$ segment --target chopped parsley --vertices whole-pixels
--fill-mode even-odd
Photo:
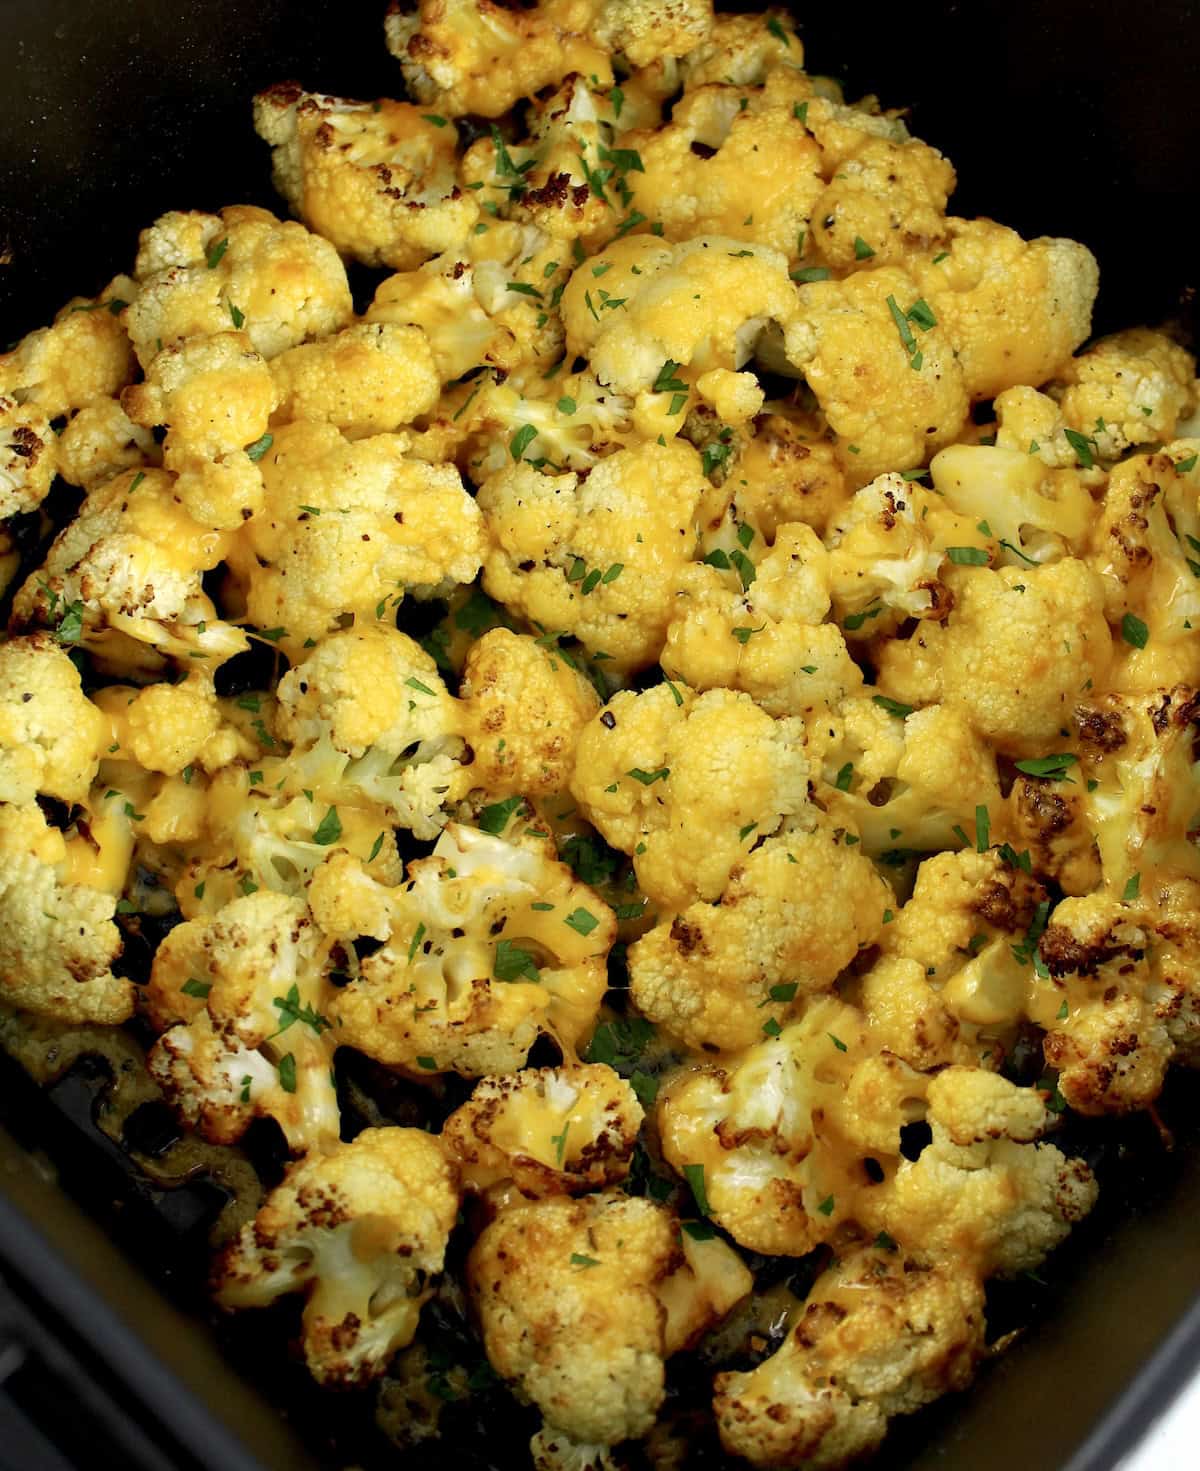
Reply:
[[[599,922],[595,916],[587,909],[582,907],[576,909],[564,919],[564,923],[582,936],[587,936],[596,928]]]
[[[1025,774],[1037,777],[1058,780],[1070,780],[1066,775],[1067,771],[1077,763],[1078,757],[1072,753],[1057,753],[1043,757],[1020,760],[1015,763],[1016,769]]]
[[[502,939],[498,942],[493,962],[493,973],[496,979],[505,982],[515,982],[521,979],[537,982],[541,978],[532,953],[508,939]]]
[[[1085,469],[1090,469],[1094,467],[1095,461],[1093,451],[1094,440],[1073,429],[1064,429],[1065,436],[1075,453],[1079,466]]]
[[[1149,631],[1146,623],[1132,613],[1126,612],[1123,616],[1121,622],[1121,631],[1124,642],[1140,650],[1146,648],[1149,637]]]
[[[510,442],[510,453],[513,461],[520,461],[523,457],[526,450],[539,433],[535,425],[527,424],[520,427],[513,435]]]
[[[790,279],[799,284],[805,284],[828,280],[831,274],[829,268],[821,266],[799,268],[790,272]]]
[[[181,988],[183,994],[202,1000],[208,997],[211,990],[211,983],[194,978],[189,978]]]
[[[273,435],[268,432],[263,434],[260,438],[245,447],[245,453],[250,460],[257,463],[266,455],[273,445]]]
[[[905,718],[914,712],[915,707],[883,695],[875,694],[872,698],[873,702],[891,716]]]
[[[285,1092],[293,1094],[296,1092],[297,1080],[296,1060],[293,1054],[289,1052],[282,1057],[278,1064],[278,1073],[280,1085]]]
[[[274,997],[271,1004],[279,1010],[279,1026],[274,1036],[282,1035],[296,1023],[301,1023],[309,1027],[314,1034],[319,1036],[323,1030],[331,1030],[331,1024],[328,1019],[314,1009],[310,1003],[301,1004],[298,985],[293,983],[284,997]]]
[[[210,247],[206,253],[206,265],[209,270],[214,270],[218,266],[228,247],[229,242],[227,236]]]
[[[641,768],[632,768],[624,774],[646,786],[652,785],[658,781],[667,779],[670,774],[670,767],[661,767],[651,771],[647,771]]]
[[[1123,901],[1131,901],[1138,898],[1140,890],[1140,872],[1135,872],[1126,882],[1122,895]]]
[[[873,257],[876,253],[874,249],[863,240],[861,236],[855,236],[854,245],[855,258],[858,260],[864,260]]]
[[[987,805],[978,804],[975,810],[976,852],[983,853],[987,851],[990,845],[990,819]]]
[[[336,806],[331,806],[313,834],[313,842],[322,846],[327,846],[337,841],[342,836],[342,827]]]
[[[682,1172],[690,1188],[697,1207],[703,1217],[711,1216],[711,1211],[706,1191],[704,1166],[700,1164],[690,1164],[684,1166]]]
[[[967,546],[953,546],[946,549],[947,555],[951,562],[960,565],[984,566],[989,562],[989,554],[987,549]]]

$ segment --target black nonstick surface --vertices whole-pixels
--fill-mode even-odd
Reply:
[[[1090,244],[1102,263],[1098,329],[1172,317],[1194,326],[1200,269],[1194,242],[1200,150],[1200,5],[966,0],[942,5],[796,7],[811,69],[845,78],[851,94],[875,90],[887,106],[912,105],[912,130],[947,151],[960,171],[956,213],[987,213],[1029,234],[1070,234]],[[399,73],[382,46],[382,0],[192,0],[0,0],[0,348],[49,317],[69,294],[94,291],[132,261],[138,231],[166,208],[213,208],[245,200],[274,207],[265,147],[252,134],[248,100],[259,87],[292,75],[315,89],[369,96],[398,92]],[[82,1064],[47,1093],[0,1067],[0,1107],[23,1146],[46,1150],[59,1168],[57,1187],[23,1179],[19,1151],[0,1153],[6,1191],[70,1260],[64,1272],[39,1276],[56,1258],[19,1217],[0,1210],[0,1271],[21,1277],[32,1314],[50,1324],[59,1314],[119,1376],[142,1352],[88,1305],[96,1289],[152,1351],[142,1366],[146,1422],[173,1419],[165,1464],[233,1466],[211,1417],[232,1421],[271,1471],[300,1465],[275,1428],[281,1411],[297,1426],[304,1447],[326,1466],[525,1466],[524,1418],[491,1399],[456,1410],[456,1450],[402,1458],[373,1439],[367,1405],[314,1392],[281,1347],[286,1324],[268,1319],[217,1337],[201,1310],[199,1238],[213,1204],[200,1182],[167,1206],[138,1180],[127,1153],[103,1140],[93,1122],[107,1085],[103,1064]],[[1059,1142],[1090,1159],[1104,1182],[1101,1208],[1048,1268],[992,1294],[993,1330],[1022,1329],[1016,1346],[983,1373],[975,1391],[898,1426],[878,1464],[894,1468],[1053,1471],[1110,1467],[1173,1385],[1200,1366],[1200,1328],[1193,1326],[1148,1370],[1147,1361],[1200,1293],[1200,1095],[1191,1077],[1170,1086],[1161,1110],[1178,1143],[1169,1151],[1148,1118],[1100,1125],[1070,1122]],[[103,1238],[113,1237],[157,1292],[141,1288]],[[699,1447],[696,1467],[722,1465],[719,1453]],[[147,1369],[151,1359],[170,1370],[160,1382]],[[89,1461],[86,1442],[64,1464]]]

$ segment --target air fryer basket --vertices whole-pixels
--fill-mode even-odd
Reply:
[[[118,1464],[129,1468],[300,1471],[311,1465],[411,1463],[373,1440],[364,1401],[315,1392],[285,1350],[286,1321],[219,1326],[205,1309],[202,1286],[207,1228],[242,1176],[215,1176],[203,1163],[176,1189],[151,1176],[174,1131],[152,1104],[136,1108],[136,1048],[59,1047],[51,1037],[35,1048],[41,1085],[3,1054],[0,1058],[0,1470]],[[876,90],[887,105],[913,104],[913,131],[946,151],[958,167],[957,213],[987,213],[1029,234],[1072,234],[1095,249],[1103,270],[1097,329],[1174,317],[1195,326],[1193,233],[1200,123],[1189,92],[1200,72],[1200,4],[1169,0],[1150,6],[1078,0],[950,0],[902,7],[794,7],[811,69],[845,78],[851,95]],[[266,153],[249,126],[249,96],[264,84],[293,75],[317,89],[375,97],[398,89],[398,70],[382,47],[381,0],[4,0],[0,136],[0,316],[2,343],[43,322],[70,293],[95,290],[132,259],[138,230],[166,208],[214,208],[242,200],[274,206]],[[1200,1366],[1200,1079],[1174,1078],[1159,1107],[1174,1150],[1149,1118],[1069,1125],[1059,1143],[1089,1158],[1103,1182],[1099,1210],[1040,1273],[991,1293],[992,1330],[1020,1329],[1013,1347],[983,1370],[975,1389],[896,1426],[878,1463],[881,1468],[1082,1471],[1114,1466],[1178,1386]],[[431,1450],[410,1465],[526,1466],[520,1418],[481,1426],[460,1456]],[[268,1181],[279,1160],[249,1153]],[[723,1464],[710,1452],[696,1466]]]

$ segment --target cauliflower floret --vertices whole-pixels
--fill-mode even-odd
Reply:
[[[42,569],[32,574],[15,596],[13,628],[55,624],[62,638],[64,620],[77,631],[78,642],[116,663],[139,663],[139,645],[184,659],[192,656],[209,660],[208,669],[248,647],[244,634],[220,620],[202,588],[202,573],[216,567],[230,546],[226,533],[201,526],[187,514],[174,492],[174,478],[162,471],[150,469],[120,474],[97,487],[51,545]]]
[[[217,738],[222,726],[221,712],[211,683],[205,675],[194,675],[179,685],[155,683],[140,690],[121,690],[123,725],[119,744],[143,769],[170,774],[182,772],[189,764],[199,761],[208,766],[210,758],[222,754]],[[98,692],[98,704],[101,697],[120,686]]]
[[[821,997],[810,1004],[800,1019],[779,1029],[792,1007],[787,1003],[769,1004],[757,1017],[769,1035],[747,1051],[727,1070],[712,1068],[685,1073],[658,1096],[658,1123],[665,1160],[691,1182],[698,1171],[708,1214],[742,1246],[769,1255],[804,1255],[833,1234],[843,1219],[853,1213],[853,1197],[861,1171],[859,1152],[847,1138],[842,1118],[849,1078],[864,1056],[865,1039],[859,1014],[838,1000]],[[891,1150],[897,1152],[903,1115],[896,1113]]]
[[[1085,549],[1096,513],[1088,491],[1072,472],[1048,472],[1042,461],[1025,450],[986,445],[953,445],[939,452],[930,465],[934,486],[952,509],[985,530],[993,557],[1019,567],[1044,562],[1062,555],[1079,555]]]
[[[519,101],[561,81],[570,71],[596,77],[599,86],[611,87],[613,76],[607,49],[591,34],[599,0],[543,0],[529,8],[510,10],[490,0],[421,0],[409,10],[393,2],[385,21],[387,48],[400,62],[408,91],[418,102],[450,117],[468,113],[497,118]]]
[[[602,0],[592,28],[592,35],[609,50],[621,53],[634,68],[645,67],[660,59],[681,57],[690,53],[707,38],[713,23],[713,0]]]
[[[630,206],[647,220],[661,224],[664,238],[676,242],[710,234],[733,242],[731,254],[747,242],[769,247],[794,260],[824,189],[820,150],[785,98],[772,107],[744,108],[745,97],[733,86],[716,85],[689,90],[673,110],[669,125],[622,134],[621,147],[636,150],[643,167],[629,172]]]
[[[275,357],[270,366],[279,401],[272,423],[279,424],[300,420],[334,423],[350,440],[395,430],[433,409],[440,394],[440,380],[426,335],[418,327],[367,322],[354,325],[311,344],[293,348]]]
[[[1200,879],[1172,874],[1157,878],[1141,907],[1143,925],[1153,933],[1155,943],[1151,955],[1154,977],[1153,996],[1156,1019],[1162,1019],[1175,1049],[1172,1059],[1194,1069],[1200,1064]]]
[[[710,551],[703,564],[686,567],[679,576],[662,661],[667,673],[701,690],[717,687],[745,691],[771,716],[803,715],[838,704],[862,688],[862,673],[850,657],[840,628],[819,621],[828,610],[828,557],[813,531],[800,523],[777,526],[773,544],[756,563],[752,528],[744,525],[741,536],[751,535],[748,551]]]
[[[1089,819],[1095,808],[1083,788],[1018,773],[1006,802],[1001,827],[1016,852],[1028,852],[1033,872],[1054,879],[1067,894],[1079,895],[1090,892],[1100,884],[1102,873],[1097,843]],[[1079,722],[1081,710],[1077,707],[1074,718]]]
[[[161,453],[151,431],[133,423],[126,414],[118,397],[97,400],[78,411],[66,425],[57,443],[57,472],[67,482],[90,491],[106,480],[127,470],[156,466],[161,463]]]
[[[506,1379],[515,1380],[553,1427],[584,1443],[610,1444],[644,1434],[651,1426],[664,1394],[665,1312],[655,1289],[681,1261],[673,1214],[648,1200],[605,1193],[576,1200],[558,1195],[505,1210],[478,1238],[468,1260],[468,1282],[481,1322],[485,1347],[493,1367]]]
[[[135,362],[123,322],[125,309],[138,292],[137,283],[124,276],[118,276],[94,299],[75,297],[59,311],[52,326],[32,331],[7,353],[0,355],[0,394],[34,408],[49,421],[101,399],[115,397],[132,378]]]
[[[1179,421],[1194,406],[1196,391],[1196,365],[1194,357],[1161,332],[1146,328],[1136,328],[1099,340],[1079,356],[1067,359],[1053,390],[1067,426],[1094,440],[1098,458],[1114,460],[1133,446],[1172,439]]]
[[[680,60],[679,70],[687,90],[714,83],[741,88],[761,86],[772,69],[778,68],[801,69],[804,61],[803,43],[795,31],[793,18],[784,10],[771,10],[763,14],[717,14],[706,38]]]
[[[168,933],[155,954],[147,998],[152,1017],[165,1031],[148,1054],[148,1069],[184,1120],[213,1142],[228,1143],[240,1137],[256,1114],[276,1118],[295,1153],[337,1141],[340,1119],[331,1065],[335,1042],[327,1015],[334,990],[327,978],[329,947],[301,900],[263,891],[232,900],[213,916],[187,921]]]
[[[523,836],[511,841],[452,823],[443,832],[431,856],[410,864],[408,884],[391,891],[376,909],[386,943],[362,962],[359,977],[337,994],[332,1011],[341,1042],[356,1046],[379,1061],[417,1073],[453,1070],[469,1077],[518,1071],[540,1031],[551,1033],[568,1054],[593,1024],[606,984],[605,959],[617,926],[609,908],[564,865],[551,859],[540,836]],[[354,903],[355,915],[370,916],[362,897]],[[325,922],[321,902],[314,896],[318,921]],[[512,802],[514,816],[523,804]]]
[[[975,1275],[954,1262],[929,1267],[879,1247],[861,1247],[839,1254],[839,1259],[817,1280],[784,1345],[762,1365],[746,1373],[724,1373],[716,1377],[714,1407],[723,1446],[728,1452],[763,1467],[841,1468],[879,1446],[890,1416],[910,1413],[946,1392],[965,1389],[984,1354],[984,1296]]]
[[[1082,797],[1090,827],[1095,833],[1105,882],[1111,894],[1121,894],[1138,873],[1165,868],[1200,876],[1200,853],[1194,841],[1200,797],[1194,746],[1195,727],[1200,719],[1200,695],[1193,687],[1181,686],[1149,694],[1092,696],[1076,705],[1074,713],[1085,789]]]
[[[57,442],[46,416],[34,406],[19,404],[15,398],[0,394],[0,520],[35,510],[46,497],[57,468]]]
[[[1040,956],[1056,986],[1032,1009],[1036,1020],[1049,1027],[1042,1046],[1048,1066],[1058,1070],[1058,1089],[1071,1108],[1088,1115],[1117,1114],[1149,1107],[1158,1096],[1174,1049],[1164,1014],[1156,1014],[1164,995],[1151,962],[1154,933],[1141,924],[1138,909],[1101,894],[1063,900],[1054,911],[1039,944]]]
[[[953,1066],[938,1074],[929,1085],[928,1104],[932,1139],[915,1162],[903,1159],[891,1184],[882,1187],[878,1202],[880,1223],[898,1241],[933,1259],[973,1268],[983,1276],[1033,1270],[1090,1210],[1098,1194],[1095,1179],[1083,1160],[1066,1158],[1054,1146],[1034,1143],[1051,1121],[1041,1094],[977,1069]]]
[[[69,657],[52,636],[43,633],[0,643],[0,801],[18,804],[32,803],[39,792],[69,802],[83,801],[95,776],[106,732],[103,716],[82,693],[79,674]]]
[[[858,987],[858,1000],[875,1044],[904,1063],[922,1072],[954,1062],[975,1064],[986,1049],[973,1044],[977,1029],[962,1026],[931,984],[919,962],[886,952],[862,979]]]
[[[915,252],[926,251],[945,236],[945,207],[956,182],[953,166],[936,150],[916,138],[899,143],[886,138],[869,137],[853,155],[840,161],[836,173],[812,207],[812,239],[819,256],[835,270],[852,271],[865,255],[873,267],[906,263]]]
[[[485,271],[480,271],[478,282],[476,267],[453,253],[431,261],[416,270],[390,276],[380,284],[364,319],[369,323],[419,327],[425,333],[440,380],[447,384],[481,365],[509,372],[525,359],[527,344],[519,343],[515,331],[504,321],[495,319],[481,303]]]
[[[718,906],[698,901],[648,932],[628,949],[632,999],[648,1018],[669,1028],[692,1046],[734,1050],[759,1039],[763,1018],[760,1007],[774,988],[796,984],[801,995],[827,990],[857,951],[877,939],[891,892],[858,846],[847,846],[844,831],[821,819],[809,830],[788,830],[765,841],[736,866]]]
[[[945,618],[951,601],[939,574],[945,551],[935,544],[935,530],[919,512],[928,509],[928,496],[897,474],[885,474],[859,490],[831,522],[825,538],[830,549],[829,570],[835,614],[846,630],[862,639],[893,630],[905,619]]]
[[[254,98],[254,129],[272,147],[273,181],[293,212],[343,254],[370,266],[388,266],[396,270],[413,269],[429,257],[460,246],[480,214],[475,198],[460,191],[455,180],[457,134],[452,126],[411,104],[384,99],[370,104],[306,91],[292,81],[269,88]]]
[[[600,381],[626,393],[653,388],[668,363],[701,373],[716,369],[739,369],[747,362],[768,322],[786,323],[795,313],[795,291],[788,277],[786,258],[776,250],[717,235],[692,238],[674,245],[651,234],[618,239],[573,274],[562,299],[568,353],[587,357]]]
[[[123,319],[143,367],[147,367],[156,353],[187,337],[244,328],[255,351],[265,358],[349,324],[353,308],[344,266],[332,244],[295,222],[281,222],[267,210],[251,206],[231,206],[216,214],[170,212],[162,216],[141,234],[135,272],[140,288]]]
[[[1196,499],[1200,476],[1194,473],[1195,452],[1192,448],[1193,473],[1181,472],[1171,449],[1127,459],[1115,467],[1109,477],[1101,514],[1095,528],[1091,564],[1103,582],[1107,617],[1121,629],[1122,638],[1116,649],[1119,662],[1112,681],[1118,689],[1142,693],[1179,682],[1200,685],[1200,582],[1193,571],[1198,565],[1188,534],[1200,530]],[[1177,452],[1189,444],[1185,441],[1172,447]]]
[[[270,370],[244,332],[228,331],[181,341],[156,354],[148,366],[145,381],[124,391],[120,402],[132,421],[145,427],[168,425],[162,464],[176,475],[175,490],[187,513],[200,523],[222,529],[236,527],[263,507],[262,477],[256,459],[277,397]]]
[[[331,635],[279,682],[276,728],[295,748],[285,764],[286,790],[318,789],[329,802],[370,802],[386,808],[390,818],[422,839],[434,839],[446,821],[446,809],[465,794],[474,777],[465,767],[464,718],[445,688],[432,657],[408,636],[389,626],[369,625]]]
[[[62,835],[48,827],[34,803],[16,806],[0,803],[0,994],[12,1005],[64,1024],[119,1024],[133,1014],[135,989],[129,981],[114,975],[111,968],[123,945],[113,918],[116,896],[68,880]]]
[[[362,1384],[382,1373],[393,1353],[413,1340],[422,1306],[432,1294],[431,1279],[442,1270],[447,1242],[455,1223],[459,1194],[456,1169],[438,1139],[417,1128],[366,1128],[352,1141],[297,1163],[216,1262],[213,1278],[218,1303],[231,1310],[268,1306],[287,1293],[304,1292],[303,1345],[309,1370],[320,1383],[347,1387]]]
[[[811,720],[810,750],[825,783],[820,799],[829,811],[860,834],[865,850],[874,858],[898,850],[928,852],[961,844],[960,831],[975,832],[980,807],[1000,816],[1002,801],[994,756],[959,708],[936,704],[916,712],[879,696],[847,699],[837,716],[819,711]]]
[[[443,1140],[461,1165],[465,1186],[477,1192],[511,1181],[525,1197],[579,1193],[620,1182],[626,1175],[644,1113],[631,1087],[608,1066],[593,1064],[558,1068],[527,1069],[513,1076],[486,1078],[477,1085],[470,1100],[450,1115],[443,1128]]]
[[[727,479],[738,487],[738,503],[749,520],[767,540],[773,540],[780,525],[801,521],[823,534],[830,519],[842,508],[848,493],[832,437],[818,417],[774,407],[755,420],[753,437],[746,438],[729,467]]]
[[[279,645],[294,659],[307,638],[319,639],[347,613],[363,624],[379,621],[399,604],[408,589],[434,590],[445,582],[470,582],[479,570],[484,550],[482,517],[452,465],[429,465],[406,458],[407,439],[385,434],[349,443],[331,424],[297,423],[279,428],[261,462],[266,498],[263,512],[244,526],[227,559],[245,586],[248,617],[261,628],[279,629]]]
[[[1048,238],[1025,241],[1012,230],[987,219],[965,220],[948,220],[949,242],[925,262],[911,262],[910,268],[921,291],[954,347],[967,395],[973,400],[985,400],[1017,385],[1039,385],[1052,376],[1089,335],[1099,267],[1088,248],[1072,240]]]
[[[1105,618],[1102,580],[1081,560],[1066,558],[1043,567],[963,568],[946,575],[955,603],[945,624],[924,626],[908,643],[922,642],[924,653],[934,659],[917,699],[941,698],[945,703],[962,709],[977,732],[1000,750],[1013,755],[1042,755],[1063,739],[1059,734],[1081,690],[1104,682],[1112,654],[1112,639]],[[904,661],[912,655],[893,641],[880,646],[879,677],[881,687],[897,690],[901,698],[912,698],[913,680],[905,677]]]
[[[894,267],[855,272],[845,280],[812,282],[798,287],[798,305],[784,333],[786,358],[802,373],[838,439],[838,456],[844,473],[855,485],[863,485],[882,473],[923,464],[932,452],[957,437],[967,416],[968,404],[954,336],[938,313],[931,311],[911,277]]]
[[[662,591],[695,550],[695,513],[706,484],[698,454],[688,444],[645,444],[615,453],[596,465],[587,476],[542,474],[523,462],[487,478],[477,499],[493,542],[484,567],[484,586],[490,595],[544,630],[576,636],[592,654],[604,652],[618,672],[633,671],[654,661],[662,648],[670,612]]]
[[[993,408],[996,424],[996,446],[1004,450],[1015,450],[1032,457],[1051,470],[1071,469],[1086,485],[1103,483],[1103,471],[1087,464],[1088,460],[1095,461],[1093,437],[1076,436],[1076,446],[1067,437],[1060,407],[1053,398],[1028,386],[1020,385],[1006,390],[995,397]]]
[[[639,886],[651,900],[673,913],[698,900],[717,901],[756,842],[779,830],[781,822],[808,809],[808,763],[803,752],[803,727],[798,720],[773,721],[747,695],[719,689],[696,696],[690,689],[664,684],[643,693],[619,692],[583,731],[577,749],[572,791],[582,813],[613,846],[633,855]]]
[[[534,638],[495,627],[471,646],[461,675],[460,696],[463,703],[463,734],[474,753],[471,780],[494,798],[519,794],[535,799],[565,792],[575,764],[575,750],[583,730],[599,710],[599,699],[583,674]]]

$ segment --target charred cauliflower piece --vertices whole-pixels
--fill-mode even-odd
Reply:
[[[285,1294],[306,1294],[302,1331],[305,1358],[311,1374],[321,1384],[349,1387],[363,1384],[383,1372],[393,1353],[413,1340],[422,1306],[432,1292],[431,1279],[442,1271],[447,1240],[455,1222],[459,1196],[456,1169],[437,1138],[417,1129],[391,1127],[366,1129],[350,1144],[335,1144],[329,1153],[315,1154],[297,1164],[216,1262],[213,1278],[217,1301],[228,1310],[267,1307]]]

